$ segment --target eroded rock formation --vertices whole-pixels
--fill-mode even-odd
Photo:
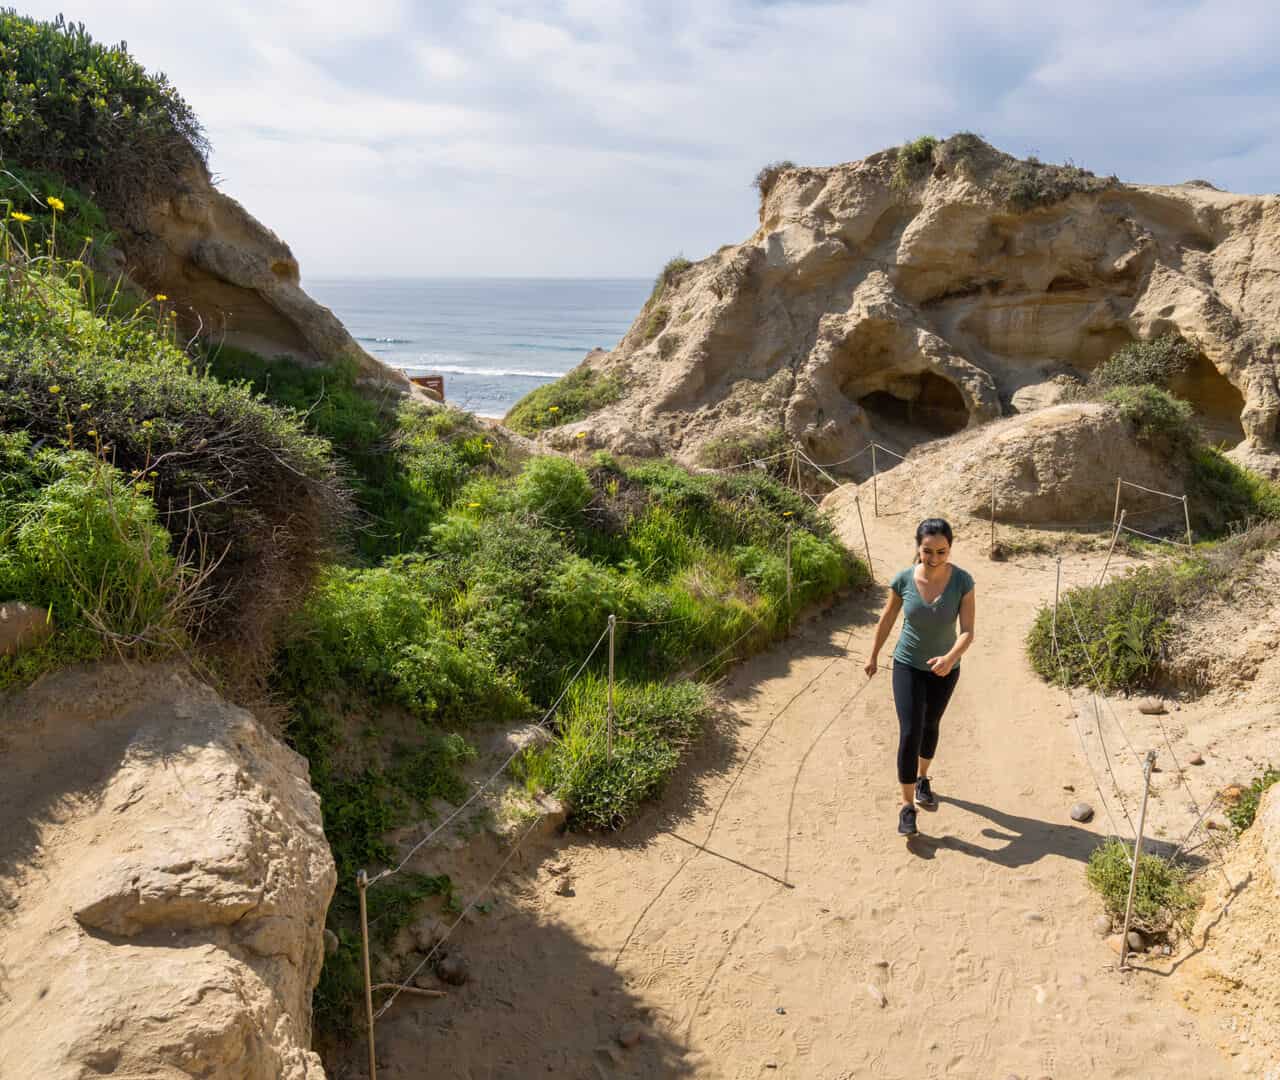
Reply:
[[[0,741],[6,773],[0,799],[0,1075],[78,1078],[96,1075],[321,1080],[324,1072],[310,1046],[310,1002],[321,964],[323,920],[336,879],[305,761],[191,676],[165,666],[131,670],[105,666],[59,672],[0,705]]]
[[[1057,401],[1063,381],[1082,378],[1123,344],[1178,332],[1198,345],[1199,357],[1173,389],[1193,402],[1209,435],[1253,454],[1274,452],[1280,442],[1276,357],[1280,354],[1280,197],[1228,194],[1199,182],[1169,187],[1139,187],[1089,178],[1064,197],[1035,194],[1042,166],[1015,162],[970,135],[940,145],[929,167],[914,178],[903,174],[895,150],[834,168],[782,170],[763,200],[755,235],[673,275],[613,352],[588,358],[587,365],[625,375],[626,397],[597,414],[546,437],[567,446],[581,429],[597,444],[626,452],[665,452],[695,462],[703,444],[713,437],[779,427],[822,460],[837,460],[865,445],[869,434],[906,430],[910,440],[945,434]],[[1033,190],[1010,193],[1009,175],[1026,179]]]
[[[129,275],[156,292],[164,294],[180,318],[186,333],[247,348],[269,357],[287,355],[304,363],[353,363],[364,381],[391,384],[409,393],[409,384],[403,373],[383,365],[356,342],[330,310],[317,303],[301,289],[299,266],[288,245],[234,200],[214,188],[203,166],[194,161],[176,189],[167,189],[139,202],[117,226]]]

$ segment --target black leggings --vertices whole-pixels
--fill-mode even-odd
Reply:
[[[933,759],[939,738],[939,724],[959,677],[959,668],[955,666],[947,676],[938,676],[929,671],[923,671],[894,660],[892,672],[892,686],[900,727],[900,739],[897,759],[898,779],[901,784],[913,784],[917,778],[919,758]]]

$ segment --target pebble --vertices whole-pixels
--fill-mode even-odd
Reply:
[[[1196,766],[1204,765],[1205,761],[1203,755],[1197,752],[1189,760],[1189,764]]]
[[[884,993],[878,987],[873,984],[867,983],[866,989],[870,997],[882,1008],[887,1007],[887,999]]]
[[[1024,921],[1031,923],[1040,923],[1044,921],[1044,917],[1041,913],[1034,911],[1028,911],[1023,914]]]
[[[1221,822],[1215,819],[1210,819],[1205,822],[1205,828],[1209,830],[1215,830],[1222,831],[1225,827]]]
[[[786,1015],[786,1011],[784,1007],[778,1006],[775,1010],[776,1014],[781,1015]]]
[[[1094,810],[1092,806],[1085,802],[1081,801],[1072,805],[1069,812],[1071,819],[1078,822],[1087,822],[1091,820],[1094,814]]]
[[[1047,993],[1043,987],[1037,986],[1035,989],[1035,1000],[1037,1005],[1043,1005],[1047,1000]]]
[[[633,1022],[624,1025],[618,1032],[617,1039],[619,1045],[626,1049],[631,1049],[640,1043],[644,1036],[644,1031],[641,1025]]]
[[[1092,925],[1094,932],[1099,936],[1105,937],[1110,934],[1112,930],[1112,926],[1110,917],[1104,914],[1100,914],[1094,917]]]
[[[1130,952],[1141,951],[1145,950],[1145,941],[1142,936],[1138,931],[1130,930],[1128,939]],[[1112,951],[1119,955],[1121,951],[1121,934],[1113,934],[1107,940],[1107,944],[1111,947]]]
[[[888,960],[884,959],[877,959],[873,962],[873,966],[877,968],[885,969],[889,968],[890,964]]]
[[[436,972],[440,979],[451,985],[461,985],[467,982],[469,978],[469,972],[466,962],[459,954],[454,953],[440,959],[436,964]]]
[[[1074,793],[1075,789],[1074,785],[1068,784],[1063,786],[1063,790],[1069,792]]]
[[[556,882],[553,890],[556,895],[570,897],[576,895],[574,888],[572,879],[568,877],[559,877]]]
[[[1146,715],[1159,715],[1166,713],[1166,706],[1164,701],[1158,697],[1151,696],[1139,699],[1137,706],[1139,712]]]

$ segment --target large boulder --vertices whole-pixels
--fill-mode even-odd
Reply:
[[[0,798],[0,1058],[26,1076],[233,1077],[237,1080],[321,1080],[324,1072],[310,1046],[310,1001],[322,964],[324,915],[335,885],[335,867],[322,831],[318,798],[309,786],[306,762],[265,731],[249,713],[229,705],[196,679],[169,666],[132,669],[106,666],[57,674],[0,704],[0,736],[5,772]]]
[[[990,519],[994,491],[996,522],[1087,529],[1107,527],[1115,511],[1117,478],[1174,496],[1158,496],[1126,484],[1120,501],[1133,525],[1146,531],[1180,525],[1185,519],[1182,505],[1183,479],[1169,468],[1168,456],[1134,439],[1130,423],[1116,410],[1103,404],[1079,402],[1052,406],[914,448],[903,462],[881,452],[877,497],[882,508],[920,518],[931,516]],[[826,502],[838,515],[852,512],[853,495],[860,493],[864,506],[871,502],[870,482],[857,487],[851,485],[835,490]],[[866,453],[856,462],[863,476],[869,464]]]
[[[830,168],[783,169],[761,201],[759,227],[751,237],[682,270],[672,269],[616,350],[587,357],[586,367],[623,376],[626,394],[588,420],[594,445],[699,460],[709,439],[777,428],[821,460],[837,461],[859,450],[870,436],[908,435],[913,443],[1053,403],[1064,380],[1080,380],[1121,346],[1178,332],[1197,345],[1197,359],[1172,388],[1195,405],[1212,438],[1275,457],[1280,440],[1275,327],[1280,324],[1280,197],[1227,194],[1202,185],[1131,186],[1072,170],[1016,161],[970,136],[957,136],[935,151],[931,167],[904,177],[896,150]],[[576,429],[567,426],[541,436],[548,443],[570,445]]]

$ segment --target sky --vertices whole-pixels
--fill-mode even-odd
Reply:
[[[148,70],[165,72],[200,117],[212,144],[210,165],[220,187],[289,243],[307,277],[531,276],[650,277],[676,253],[694,260],[750,236],[757,223],[753,177],[762,165],[781,158],[812,166],[850,161],[920,135],[975,131],[1008,152],[1076,164],[1132,182],[1173,183],[1200,177],[1232,191],[1280,191],[1280,5],[1257,2],[1182,3],[1135,0],[1031,5],[1022,0],[811,2],[783,0],[553,0],[543,3],[286,0],[119,0],[79,4],[12,1],[24,15],[82,21],[100,42],[124,42]]]

